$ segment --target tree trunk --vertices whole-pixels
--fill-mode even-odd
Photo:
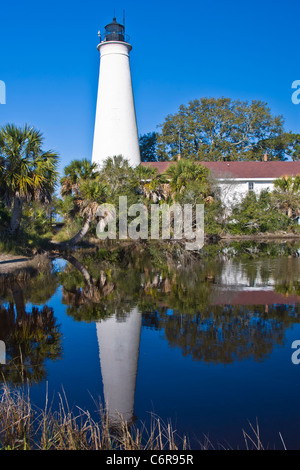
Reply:
[[[18,233],[20,226],[22,215],[23,205],[23,201],[20,197],[18,193],[16,193],[14,197],[13,209],[11,218],[10,227],[10,231],[12,235],[16,235]]]
[[[17,315],[17,321],[21,321],[26,313],[24,296],[23,291],[18,282],[13,282],[11,286],[11,290],[13,297]]]
[[[61,244],[61,246],[73,246],[80,242],[87,233],[89,229],[93,218],[92,213],[92,211],[90,211],[87,217],[83,226],[79,232],[70,240],[66,242]]]
[[[86,284],[89,288],[92,284],[92,279],[88,271],[82,263],[73,256],[71,255],[65,255],[64,258],[65,259],[69,262],[83,275]]]

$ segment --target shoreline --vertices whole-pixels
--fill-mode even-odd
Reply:
[[[260,234],[244,235],[234,235],[228,234],[219,236],[220,241],[223,240],[227,240],[232,241],[236,240],[240,241],[247,240],[252,240],[257,241],[262,240],[266,241],[270,240],[274,241],[275,240],[281,241],[279,240],[294,240],[292,241],[299,240],[300,242],[300,232],[299,234],[291,233],[293,234],[285,233],[286,234],[270,233],[265,234],[263,233],[258,233]]]
[[[27,257],[20,255],[14,255],[7,253],[0,252],[0,273],[17,269],[20,269],[29,265],[33,258],[31,257]]]
[[[274,241],[281,242],[285,241],[300,242],[300,234],[278,233],[271,233],[265,234],[259,233],[261,234],[243,235],[236,235],[226,234],[215,237],[206,237],[206,243],[214,243],[216,244],[224,242],[245,241],[270,242]],[[6,252],[0,252],[0,275],[7,274],[24,269],[38,266],[40,258],[46,256],[53,254],[53,250],[50,250],[43,254],[32,254],[32,256],[27,256],[11,254]],[[77,248],[99,247],[99,240],[97,239],[84,240]]]
[[[44,264],[46,258],[48,258],[48,254],[36,254],[29,257],[0,252],[0,278],[3,276],[11,276],[9,275],[18,276],[20,273],[36,271]]]

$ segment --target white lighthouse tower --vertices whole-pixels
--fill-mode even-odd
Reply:
[[[118,319],[116,314],[111,317],[107,318],[96,323],[103,386],[105,403],[109,418],[110,423],[117,426],[124,420],[130,424],[135,420],[134,411],[135,391],[137,375],[140,339],[142,319],[142,315],[138,308],[134,308],[130,313],[128,317],[122,320]]]
[[[105,32],[104,37],[100,37],[100,43],[97,48],[100,52],[100,67],[98,91],[93,147],[92,162],[97,164],[101,167],[104,161],[109,157],[121,155],[128,160],[131,166],[135,167],[141,162],[136,118],[129,59],[129,54],[132,47],[127,41],[124,25],[120,24],[113,17],[113,21],[105,27]]]

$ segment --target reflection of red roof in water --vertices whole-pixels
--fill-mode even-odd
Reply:
[[[279,178],[285,175],[291,176],[295,176],[300,173],[300,161],[290,162],[272,161],[266,162],[254,161],[210,162],[201,161],[199,163],[210,169],[215,177],[220,178]],[[162,173],[166,171],[168,167],[177,162],[145,162],[141,164],[144,166],[149,166],[158,170],[158,173]]]
[[[290,295],[286,296],[282,294],[269,290],[253,291],[248,291],[219,291],[214,295],[212,300],[211,305],[264,305],[281,304],[292,305],[296,303],[300,303],[300,296],[294,295]]]

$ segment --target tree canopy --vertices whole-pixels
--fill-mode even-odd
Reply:
[[[148,162],[157,161],[157,133],[155,132],[150,132],[139,137],[139,144],[140,148],[141,160],[144,162]]]
[[[300,134],[293,133],[284,131],[284,120],[282,116],[273,116],[266,103],[256,100],[249,103],[247,101],[233,100],[229,98],[204,98],[192,100],[186,105],[181,105],[177,113],[168,115],[160,126],[161,132],[156,134],[157,144],[157,160],[176,160],[179,152],[183,158],[203,161],[244,160],[262,160],[266,152],[269,160],[285,160],[289,157],[295,160],[300,159]]]

